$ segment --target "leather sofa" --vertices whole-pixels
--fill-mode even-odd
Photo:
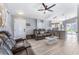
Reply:
[[[35,40],[40,40],[45,38],[44,34],[45,30],[43,29],[34,29],[34,32]]]
[[[45,37],[53,35],[52,34],[52,32],[51,31],[47,31],[44,29],[34,29],[34,32],[35,40],[38,40],[45,39]]]
[[[20,54],[25,53],[27,55],[33,55],[34,53],[35,52],[31,51],[32,52],[32,54],[27,53],[29,52],[30,52],[30,50],[32,50],[31,47],[31,46],[27,41],[26,39],[21,39],[21,38],[17,40],[16,41],[11,38],[10,38],[8,34],[6,35],[5,31],[1,32],[0,33],[0,37],[3,41],[5,44],[6,49],[7,48],[9,48],[5,50],[10,50],[10,53],[11,51],[13,55],[18,54]],[[27,48],[31,49],[29,50]],[[25,52],[23,51],[26,51],[26,53]],[[3,44],[3,46],[4,46],[4,45]],[[6,46],[7,46],[8,47],[6,47]]]

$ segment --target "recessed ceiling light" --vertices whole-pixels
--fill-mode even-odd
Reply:
[[[18,12],[19,15],[23,15],[25,13],[21,12]]]
[[[25,13],[22,11],[18,11],[17,14],[19,15],[23,15]]]

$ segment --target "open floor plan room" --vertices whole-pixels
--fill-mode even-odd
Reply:
[[[78,31],[79,27],[79,4],[77,3],[0,3],[0,55],[79,55],[79,29]]]

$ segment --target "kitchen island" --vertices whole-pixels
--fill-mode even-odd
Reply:
[[[66,35],[65,36],[66,32],[65,31],[55,30],[57,31],[53,30],[52,33],[54,36],[58,36],[60,40],[61,39],[65,39]]]

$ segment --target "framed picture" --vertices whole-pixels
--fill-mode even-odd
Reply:
[[[27,23],[26,26],[31,26],[30,23]]]

